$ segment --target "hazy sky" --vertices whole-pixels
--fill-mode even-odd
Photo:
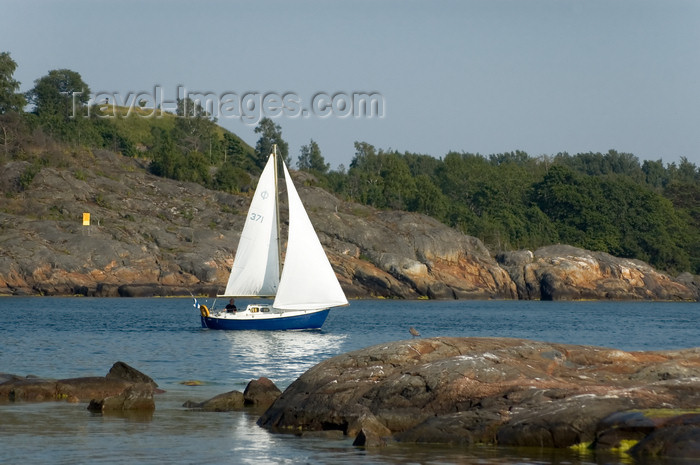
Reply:
[[[700,166],[700,0],[514,0],[412,1],[384,0],[350,1],[202,1],[0,0],[0,51],[9,51],[19,67],[15,75],[26,91],[51,69],[66,68],[79,72],[94,93],[110,94],[127,103],[138,92],[168,106],[183,90],[207,92],[221,107],[219,122],[254,146],[256,115],[270,114],[281,127],[295,161],[300,147],[314,138],[332,167],[349,164],[354,154],[353,141],[364,141],[381,148],[443,156],[450,150],[489,154],[520,149],[534,155],[615,150],[634,153],[638,158],[676,162],[683,156]],[[354,93],[375,94],[382,116],[345,116]]]

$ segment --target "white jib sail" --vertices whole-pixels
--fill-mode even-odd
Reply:
[[[239,242],[230,276],[223,296],[275,296],[280,281],[276,210],[275,206],[276,198],[276,186],[275,179],[274,158],[271,155],[262,173],[249,209],[248,214]]]
[[[314,310],[339,306],[348,304],[347,300],[300,199],[285,164],[282,163],[287,187],[289,208],[289,229],[288,242],[284,265],[278,291],[273,307],[284,310]]]

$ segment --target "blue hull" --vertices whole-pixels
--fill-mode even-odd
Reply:
[[[284,330],[307,329],[320,329],[329,314],[330,309],[326,309],[321,311],[297,316],[290,317],[268,318],[237,320],[231,319],[207,317],[200,316],[201,320],[202,326],[210,329],[231,330]]]

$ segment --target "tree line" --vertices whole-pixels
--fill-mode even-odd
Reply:
[[[553,156],[533,157],[522,151],[488,155],[451,152],[439,159],[428,155],[378,150],[365,142],[357,142],[355,155],[346,173],[330,172],[321,181],[333,191],[350,199],[380,208],[405,210],[427,214],[470,235],[478,237],[492,250],[532,249],[549,244],[563,243],[627,258],[639,259],[671,272],[690,272],[700,275],[700,170],[686,159],[665,165],[660,161],[640,161],[634,155],[611,150],[606,153],[557,154]]]
[[[672,273],[685,272],[700,274],[700,169],[683,157],[679,163],[664,164],[661,160],[641,162],[635,155],[611,150],[606,153],[588,153],[533,156],[521,151],[487,155],[453,151],[440,158],[429,155],[378,149],[366,142],[355,142],[355,154],[348,168],[329,169],[318,144],[312,138],[298,153],[296,168],[312,173],[317,184],[343,198],[382,209],[396,209],[426,214],[481,240],[493,251],[533,248],[549,244],[562,243],[644,261]],[[251,189],[275,143],[289,166],[292,160],[280,126],[268,118],[262,119],[254,131],[260,136],[254,148],[223,128],[198,104],[188,99],[178,101],[176,114],[158,119],[100,117],[100,108],[87,108],[90,91],[78,73],[68,70],[54,70],[36,80],[31,91],[19,94],[19,83],[13,77],[16,65],[8,53],[0,53],[0,145],[6,157],[27,157],[25,146],[46,138],[86,147],[111,149],[124,155],[150,158],[149,171],[160,176],[199,183],[213,189],[235,192]]]

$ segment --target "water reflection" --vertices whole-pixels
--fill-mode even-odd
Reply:
[[[121,419],[134,422],[149,422],[153,420],[154,415],[154,411],[150,410],[109,410],[99,413],[91,411],[91,415],[95,417],[101,417]]]
[[[228,343],[226,347],[229,363],[236,367],[238,374],[253,380],[263,375],[270,378],[282,389],[303,373],[321,360],[336,355],[348,334],[332,334],[321,331],[278,331],[274,332],[252,331],[236,331],[234,332],[225,332],[224,336]]]

